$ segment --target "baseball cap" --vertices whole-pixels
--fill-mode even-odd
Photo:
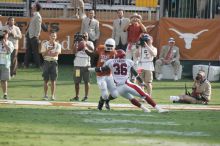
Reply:
[[[175,42],[175,39],[171,37],[168,39],[168,42]]]
[[[198,72],[198,75],[202,75],[200,76],[205,77],[205,72],[201,70]]]
[[[142,20],[141,14],[140,16],[138,13],[134,13],[134,14],[130,16],[130,20],[131,19],[134,17],[138,18],[138,19]]]

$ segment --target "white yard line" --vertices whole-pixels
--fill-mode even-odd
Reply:
[[[50,101],[37,101],[19,100],[0,100],[0,105],[3,104],[21,105],[31,105],[48,106],[62,106],[85,107],[96,108],[98,103],[92,102],[68,102]],[[212,105],[202,105],[184,104],[164,104],[159,106],[163,107],[161,108],[172,110],[218,110],[218,111],[220,110],[220,106]],[[116,108],[125,109],[138,109],[138,108],[130,104],[121,104],[111,103],[110,105],[112,109]],[[151,106],[150,108],[152,108]]]

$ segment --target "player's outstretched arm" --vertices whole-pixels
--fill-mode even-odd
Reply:
[[[136,70],[132,67],[131,68],[131,72],[141,84],[141,85],[145,86],[145,84],[141,78],[138,74]]]
[[[103,66],[105,67],[97,67],[95,68],[95,72],[100,72],[109,71],[111,69],[107,66]]]

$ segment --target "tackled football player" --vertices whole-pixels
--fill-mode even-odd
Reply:
[[[163,109],[158,105],[156,103],[151,97],[149,94],[145,93],[141,87],[134,83],[130,82],[129,77],[131,71],[136,78],[141,84],[142,86],[146,86],[145,84],[139,76],[137,72],[135,71],[134,67],[134,63],[133,61],[129,59],[125,59],[125,52],[122,50],[117,50],[117,53],[115,58],[114,59],[110,59],[107,61],[105,63],[103,67],[96,67],[95,70],[97,73],[104,72],[111,70],[114,81],[116,84],[117,90],[119,94],[120,95],[125,98],[129,100],[132,104],[140,108],[145,112],[150,112],[150,110],[142,105],[138,100],[133,97],[136,96],[137,96],[143,99],[160,113],[168,112],[168,110]]]
[[[106,70],[106,71],[96,73],[97,77],[97,83],[101,92],[100,101],[99,99],[98,108],[101,111],[103,106],[105,102],[105,105],[106,109],[110,110],[109,102],[109,98],[112,99],[116,98],[118,96],[116,91],[116,87],[110,70]],[[95,51],[93,52],[87,49],[88,50],[85,50],[87,54],[96,58],[97,58],[97,62],[96,67],[102,67],[106,61],[114,57],[116,53],[115,48],[115,40],[111,38],[110,38],[105,41],[104,45],[99,45]],[[110,92],[110,96],[109,94]]]

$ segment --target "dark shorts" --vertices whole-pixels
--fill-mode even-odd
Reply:
[[[44,61],[43,66],[43,72],[42,76],[44,79],[45,80],[53,80],[51,81],[57,80],[58,72],[58,65],[57,61]]]
[[[82,78],[84,82],[84,83],[88,83],[90,80],[90,73],[88,69],[88,67],[74,67],[73,72],[73,78],[75,83],[81,83]]]

